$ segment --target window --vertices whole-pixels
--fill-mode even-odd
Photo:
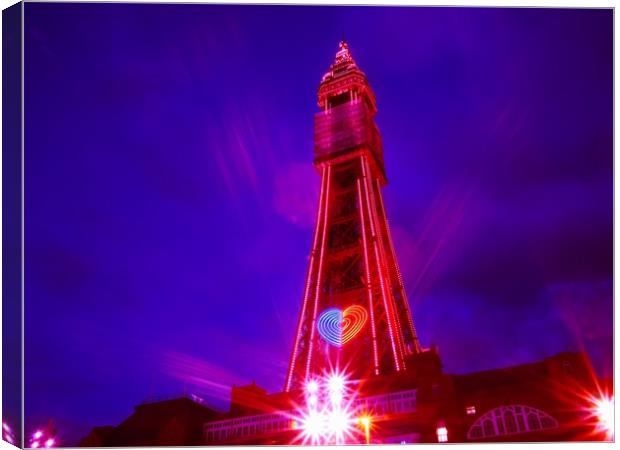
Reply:
[[[504,423],[502,420],[496,420],[496,424],[497,430],[499,435],[503,435],[505,434]]]
[[[541,426],[543,429],[554,428],[553,419],[547,416],[543,416],[541,419]]]
[[[494,424],[494,422],[490,419],[488,419],[483,422],[483,428],[484,436],[486,437],[488,436],[492,436],[496,435]]]
[[[518,405],[508,405],[499,407],[487,412],[476,420],[469,430],[467,434],[468,439],[473,440],[484,439],[499,436],[524,433],[541,430],[557,428],[559,426],[557,420],[545,412],[528,406]]]
[[[448,442],[448,432],[446,427],[444,426],[439,426],[436,431],[437,432],[437,436],[438,442]]]
[[[351,94],[349,90],[345,92],[340,94],[332,97],[329,99],[330,107],[334,107],[350,102],[351,98]]]
[[[540,429],[540,422],[538,416],[533,413],[529,413],[531,414],[528,414],[528,428],[531,430],[536,430]]]
[[[516,420],[514,415],[512,411],[508,410],[509,411],[504,412],[504,421],[506,429],[506,433],[509,434],[513,433],[517,433],[518,431]]]

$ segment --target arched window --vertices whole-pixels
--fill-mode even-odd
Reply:
[[[528,426],[529,430],[536,430],[540,429],[540,421],[537,415],[531,412],[528,415]]]
[[[494,423],[492,419],[488,419],[483,422],[483,432],[485,437],[488,436],[494,436],[496,433],[494,425]]]
[[[557,420],[545,412],[538,409],[522,405],[508,405],[499,407],[489,411],[478,418],[470,428],[467,435],[468,439],[472,440],[487,439],[499,436],[524,433],[541,430],[557,428],[558,424]]]
[[[506,433],[506,434],[510,434],[517,433],[518,431],[516,420],[514,415],[512,411],[511,410],[507,410],[506,412],[505,410],[503,417],[505,425]]]
[[[547,416],[543,416],[541,419],[541,427],[544,429],[553,428],[554,426],[553,420],[552,418]]]

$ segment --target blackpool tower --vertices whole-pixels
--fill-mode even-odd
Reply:
[[[307,380],[333,369],[345,370],[350,377],[359,379],[374,375],[381,375],[405,370],[408,356],[421,352],[393,245],[381,191],[386,181],[381,138],[373,117],[377,111],[375,97],[366,77],[354,60],[345,41],[339,45],[335,61],[322,78],[318,91],[318,104],[320,108],[314,119],[314,164],[322,178],[316,225],[298,323],[285,384],[285,391],[301,388]]]

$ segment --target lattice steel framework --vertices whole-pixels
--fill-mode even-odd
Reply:
[[[318,92],[318,103],[321,109],[315,116],[314,163],[321,175],[321,189],[315,230],[301,309],[285,385],[286,391],[302,387],[306,380],[337,366],[356,378],[404,370],[407,356],[420,351],[401,275],[395,254],[381,193],[381,189],[386,183],[380,134],[374,120],[376,109],[375,97],[364,74],[354,61],[346,43],[342,41],[335,61],[322,79]],[[334,346],[325,341],[317,330],[317,322],[322,311],[332,307],[344,310],[352,305],[363,305],[368,313],[368,320],[357,336],[345,345]]]

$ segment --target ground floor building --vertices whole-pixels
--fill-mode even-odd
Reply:
[[[163,445],[280,445],[320,443],[331,444],[335,436],[327,432],[334,422],[346,420],[346,429],[339,437],[339,443],[361,444],[367,443],[509,442],[582,441],[611,440],[611,435],[606,428],[600,402],[612,396],[611,379],[606,382],[596,377],[585,353],[562,353],[537,362],[498,369],[458,375],[443,373],[438,353],[431,350],[417,355],[407,363],[408,369],[391,375],[369,377],[363,380],[349,380],[342,402],[346,415],[333,416],[325,415],[322,423],[313,423],[308,413],[308,397],[306,392],[269,393],[255,384],[232,388],[230,410],[224,413],[215,411],[188,398],[176,401],[158,402],[137,407],[134,415],[117,427],[97,427],[80,444],[84,446]]]

